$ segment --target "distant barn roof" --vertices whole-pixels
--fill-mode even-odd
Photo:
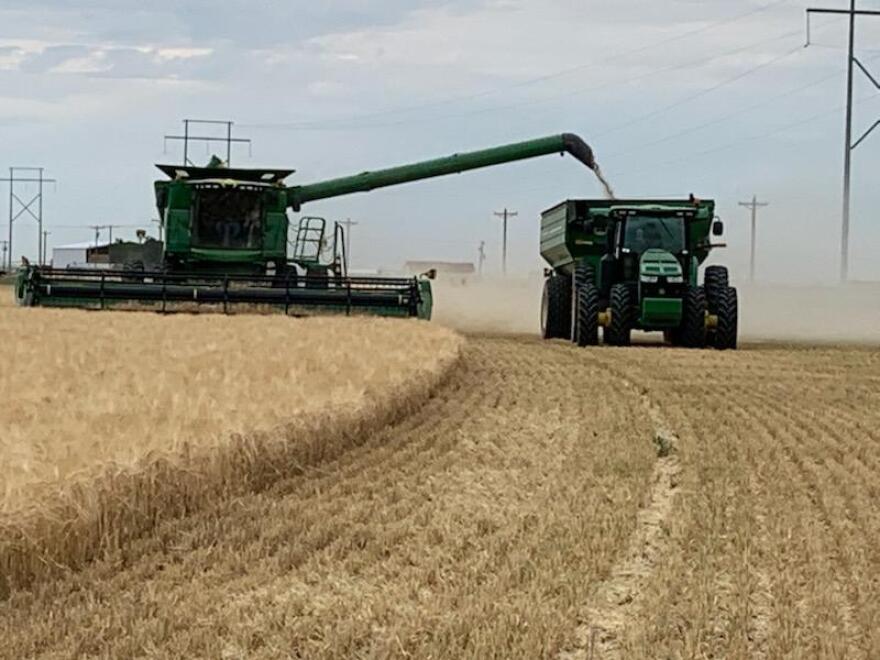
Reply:
[[[431,269],[435,269],[440,273],[471,274],[475,273],[476,269],[473,263],[469,262],[422,261],[407,261],[404,267],[407,271],[416,272],[423,272]]]

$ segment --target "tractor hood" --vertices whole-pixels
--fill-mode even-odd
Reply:
[[[677,258],[668,251],[657,249],[649,249],[642,254],[640,261],[640,279],[644,281],[656,281],[657,277],[674,278],[682,278],[683,275],[681,265]]]

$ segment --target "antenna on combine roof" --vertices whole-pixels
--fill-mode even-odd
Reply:
[[[233,138],[232,133],[233,121],[223,120],[183,119],[184,131],[182,135],[164,135],[164,143],[167,148],[167,141],[183,141],[183,166],[194,165],[189,158],[189,142],[194,141],[209,144],[213,142],[221,142],[226,144],[226,158],[225,165],[229,168],[231,161],[231,149],[233,143],[247,143],[249,148],[249,156],[252,155],[251,146],[251,140],[246,138]],[[190,134],[190,125],[226,126],[225,136],[199,136]]]

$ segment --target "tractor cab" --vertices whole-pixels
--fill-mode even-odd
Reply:
[[[680,284],[683,280],[683,270],[688,264],[688,224],[695,218],[695,212],[690,209],[658,207],[615,207],[611,209],[611,216],[615,221],[615,260],[619,265],[618,281],[633,282],[657,282],[659,277],[674,277]]]

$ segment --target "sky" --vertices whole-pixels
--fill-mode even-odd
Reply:
[[[5,0],[0,8],[0,174],[12,166],[39,166],[58,183],[45,186],[44,221],[50,246],[93,239],[92,225],[118,224],[113,237],[132,238],[138,226],[155,232],[152,181],[160,176],[153,163],[181,161],[181,146],[162,137],[181,132],[183,118],[233,120],[235,135],[253,142],[233,148],[232,165],[296,168],[289,183],[302,183],[562,132],[580,134],[592,147],[619,197],[713,197],[726,227],[727,248],[711,255],[732,268],[736,280],[748,277],[750,212],[738,204],[755,196],[769,204],[758,215],[757,274],[762,281],[835,281],[839,267],[847,18],[816,15],[806,49],[805,7],[846,8],[846,0],[455,0],[227,1],[181,0]],[[550,157],[310,204],[303,213],[356,222],[351,235],[354,268],[396,268],[409,259],[476,261],[480,242],[485,242],[487,274],[500,270],[501,222],[492,214],[506,207],[519,213],[510,223],[509,272],[539,272],[538,235],[540,212],[567,198],[602,197],[600,186],[576,160]],[[880,280],[880,129],[854,151],[850,261],[852,279]],[[880,90],[856,72],[854,130],[856,138],[880,118]],[[880,79],[880,17],[863,17],[857,24],[857,57]],[[36,224],[23,216],[14,224],[14,257],[36,255]],[[204,145],[194,145],[192,158],[207,161],[210,154]],[[858,8],[880,10],[880,0],[861,0]],[[27,202],[34,190],[20,185],[16,191]],[[3,208],[0,237],[9,231]],[[6,203],[8,184],[0,184],[0,198]]]

